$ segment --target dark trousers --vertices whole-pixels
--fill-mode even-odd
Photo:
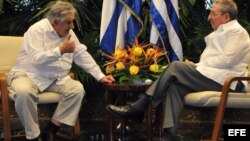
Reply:
[[[183,62],[175,61],[177,62],[172,62],[161,75],[160,78],[155,81],[152,85],[145,93],[152,96],[152,104],[155,106],[162,102],[163,101],[165,101],[164,117],[163,128],[169,128],[174,134],[178,126],[178,121],[184,105],[184,97],[187,93],[194,92],[204,91],[208,90],[215,91],[221,91],[222,87],[222,85],[206,77],[200,73],[196,70],[196,66],[194,65]]]

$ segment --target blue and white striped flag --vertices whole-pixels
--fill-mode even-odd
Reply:
[[[100,49],[110,54],[114,52],[115,47],[118,46],[121,48],[125,48],[126,47],[126,43],[130,43],[133,44],[135,40],[135,39],[142,31],[142,25],[143,23],[140,17],[141,13],[142,0],[103,0],[102,15],[101,23],[100,44]]]
[[[180,41],[179,22],[178,1],[179,0],[150,0],[150,12],[152,19],[151,29],[150,34],[150,42],[164,48],[168,51],[171,61],[182,60],[183,56],[182,50],[182,46]]]

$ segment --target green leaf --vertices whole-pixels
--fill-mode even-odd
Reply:
[[[129,77],[127,76],[121,76],[119,79],[119,83],[123,83],[124,81],[128,81],[129,79]]]

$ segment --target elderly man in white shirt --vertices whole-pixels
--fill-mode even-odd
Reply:
[[[41,133],[39,128],[37,110],[37,93],[47,91],[60,93],[63,97],[59,102],[51,121],[47,126],[44,133],[41,135],[44,141],[54,141],[54,135],[62,124],[74,126],[78,115],[85,92],[81,83],[70,78],[68,74],[72,66],[73,61],[81,68],[88,73],[89,73],[98,81],[102,83],[111,83],[116,80],[111,76],[105,76],[90,54],[87,52],[87,48],[85,45],[81,44],[73,31],[74,26],[73,22],[75,18],[76,9],[69,3],[61,1],[56,1],[49,11],[46,18],[36,23],[30,27],[24,35],[24,41],[17,59],[16,63],[11,70],[8,76],[8,84],[10,88],[10,92],[13,96],[15,101],[15,109],[25,129],[26,137],[29,140],[38,140]]]
[[[109,112],[121,118],[134,120],[137,121],[142,121],[144,111],[146,110],[148,105],[151,103],[155,106],[164,100],[165,100],[165,109],[163,126],[165,137],[171,140],[176,140],[174,135],[178,126],[178,122],[184,103],[184,96],[190,92],[196,92],[208,90],[215,91],[221,91],[225,79],[230,76],[247,76],[247,65],[249,64],[250,54],[250,42],[248,32],[240,25],[236,19],[237,17],[237,6],[233,0],[216,0],[213,5],[208,18],[214,31],[205,37],[206,47],[201,56],[199,63],[195,64],[189,61],[182,62],[180,61],[172,62],[166,70],[162,74],[160,78],[156,80],[143,96],[134,103],[124,106],[109,105],[106,107]],[[240,91],[244,88],[244,84],[240,83],[234,83],[231,87],[231,91]]]

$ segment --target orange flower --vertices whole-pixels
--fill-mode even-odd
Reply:
[[[108,65],[105,70],[107,74],[111,74],[115,71],[115,67],[112,65]]]
[[[146,51],[146,56],[147,56],[151,57],[155,55],[156,50],[152,48],[148,48]]]
[[[117,47],[116,46],[114,54],[115,58],[116,59],[120,59],[126,56],[127,54],[126,50],[122,50],[121,48]]]

